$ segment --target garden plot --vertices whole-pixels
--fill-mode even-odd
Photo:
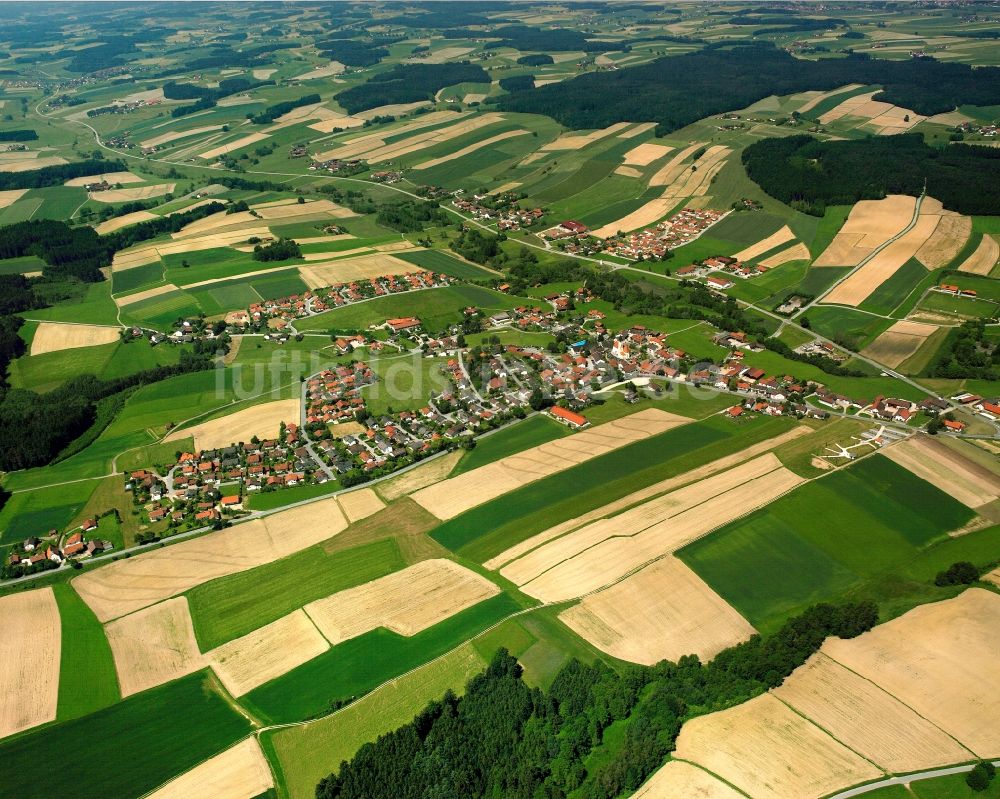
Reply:
[[[665,493],[702,480],[769,452],[786,443],[813,432],[808,426],[800,425],[779,435],[745,448],[737,452],[639,490],[581,516],[569,520],[546,530],[510,548],[483,564],[487,569],[496,570],[535,549],[545,543],[598,520],[606,518]]]
[[[242,637],[236,639],[206,653],[206,658],[228,691],[235,697],[242,696],[257,687],[286,673],[328,650],[329,644],[303,610],[300,609]]]
[[[933,232],[938,223],[940,216],[921,213],[912,229],[891,243],[822,298],[822,302],[855,306],[859,305],[912,258]]]
[[[1000,727],[995,723],[1000,714],[1000,697],[996,690],[1000,674],[1000,595],[980,588],[970,588],[954,599],[921,606],[852,640],[828,639],[821,652],[886,691],[980,757],[994,757],[1000,750]]]
[[[671,760],[653,774],[647,782],[633,795],[633,799],[745,799],[745,795],[737,791],[702,769],[689,763],[675,760]]]
[[[896,322],[863,350],[861,354],[877,361],[891,368],[895,368],[917,352],[927,339],[938,330],[936,326],[903,320]]]
[[[684,655],[695,654],[705,663],[722,650],[748,639],[756,630],[690,569],[674,557],[668,556],[604,590],[586,597],[580,604],[560,614],[560,620],[597,648],[619,659],[649,665],[665,660],[676,661]]]
[[[239,149],[269,138],[270,134],[255,132],[224,144],[205,151],[199,154],[200,159],[211,160]]]
[[[346,528],[347,522],[334,497],[273,514],[201,537],[109,564],[85,573],[73,581],[74,587],[100,620],[105,622],[177,595],[205,582],[268,563],[330,538]]]
[[[958,271],[984,276],[989,275],[1000,259],[1000,246],[996,238],[988,234],[984,234],[980,243],[975,251],[958,267]]]
[[[255,435],[263,439],[277,437],[281,422],[298,424],[301,411],[299,399],[289,399],[258,404],[216,419],[211,420],[189,427],[171,432],[164,440],[173,441],[193,436],[196,449],[213,449],[240,442],[248,442]]]
[[[625,153],[624,158],[624,163],[633,166],[646,166],[670,153],[674,148],[666,145],[661,145],[653,143],[643,143]]]
[[[759,265],[768,269],[777,267],[790,262],[802,260],[810,260],[811,255],[807,246],[803,243],[799,242],[761,261]]]
[[[304,610],[327,639],[334,645],[382,626],[403,636],[412,636],[463,610],[500,593],[500,589],[490,581],[450,560],[433,558],[355,588],[345,590],[306,605]]]
[[[779,246],[795,239],[795,235],[787,225],[785,225],[777,231],[769,236],[753,244],[734,254],[733,257],[740,261],[749,261]]]
[[[549,442],[417,491],[412,496],[417,503],[442,520],[450,519],[473,507],[542,477],[560,472],[573,465],[634,442],[690,422],[689,418],[679,416],[656,409],[649,409],[595,428],[589,428],[570,437]]]
[[[343,511],[350,523],[359,521],[378,512],[384,508],[385,504],[371,488],[363,488],[338,495],[338,500]]]
[[[134,224],[159,218],[157,215],[147,211],[137,211],[110,219],[95,226],[96,232],[100,235],[105,235]]]
[[[390,254],[374,253],[366,255],[336,259],[325,263],[312,263],[298,267],[298,271],[304,282],[312,289],[355,280],[372,279],[382,276],[407,274],[417,271],[417,267]]]
[[[699,765],[755,799],[818,799],[842,787],[860,783],[883,776],[881,771],[819,728],[790,709],[771,694],[764,694],[738,706],[690,720],[682,728],[674,755]]]
[[[4,620],[4,634],[0,639],[0,738],[56,719],[60,671],[61,640],[61,621],[54,593],[50,587],[0,597],[0,615]]]
[[[976,510],[1000,498],[1000,478],[986,468],[967,459],[947,446],[925,435],[918,434],[885,448],[882,453],[899,465],[939,488],[961,503]]]
[[[791,675],[773,692],[776,697],[856,752],[889,773],[906,773],[974,759],[974,755],[941,730],[874,684],[821,653],[817,653]]]
[[[145,799],[252,799],[266,794],[274,785],[270,768],[255,736],[250,736],[234,746],[197,766],[148,795]]]
[[[205,661],[198,648],[186,597],[178,597],[138,611],[107,624],[105,631],[112,650],[122,696],[126,697],[197,671],[205,667]]]
[[[120,202],[128,202],[153,198],[165,195],[174,191],[176,183],[163,183],[140,187],[119,189],[113,189],[97,192],[89,192],[88,197],[92,200],[105,203]]]
[[[613,518],[600,521],[560,538],[502,569],[501,573],[519,585],[522,591],[543,601],[561,601],[583,596],[623,578],[653,560],[664,556],[755,509],[762,507],[805,481],[779,464],[775,456],[766,455],[728,472],[686,487]]]
[[[412,169],[421,170],[431,168],[439,165],[465,156],[483,148],[489,147],[499,142],[515,137],[530,134],[529,130],[523,129],[510,130],[468,145],[448,155],[426,161],[415,165]]]
[[[814,262],[814,266],[857,266],[860,262],[888,240],[902,232],[911,222],[915,206],[915,198],[904,195],[890,195],[883,200],[866,200],[856,203],[843,226],[829,246]]]
[[[36,355],[68,349],[96,346],[114,342],[120,340],[120,329],[115,327],[79,324],[68,324],[48,322],[39,323],[31,342],[30,355]]]
[[[128,171],[118,171],[116,172],[80,177],[67,180],[63,185],[71,187],[82,187],[92,183],[106,182],[111,185],[118,184],[129,184],[146,182],[145,178],[136,175]]]

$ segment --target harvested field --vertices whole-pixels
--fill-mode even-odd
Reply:
[[[100,235],[105,235],[116,231],[130,225],[159,218],[156,215],[146,211],[137,211],[110,219],[95,226],[96,232]]]
[[[310,289],[329,286],[335,283],[374,278],[387,275],[401,275],[420,271],[419,268],[390,254],[376,253],[352,257],[342,258],[324,263],[311,263],[299,267],[299,274]]]
[[[113,653],[122,696],[126,697],[197,671],[205,667],[205,661],[198,648],[186,597],[177,597],[120,618],[106,625],[105,630]]]
[[[830,97],[856,89],[861,87],[861,84],[850,84],[850,85],[825,92],[803,92],[802,95],[810,95],[806,100],[806,102],[798,108],[799,114],[804,114],[816,106]]]
[[[372,515],[384,508],[385,504],[372,488],[362,488],[357,490],[338,495],[339,503],[349,522],[353,523]]]
[[[826,124],[847,117],[854,117],[865,121],[881,135],[899,133],[911,128],[927,118],[912,111],[872,99],[878,90],[849,98],[818,118],[821,123]]]
[[[15,189],[13,190],[4,190],[0,191],[0,209],[7,208],[23,196],[29,189]]]
[[[673,760],[668,762],[662,767],[633,795],[633,799],[745,799],[744,794],[735,790],[707,772],[689,763]]]
[[[342,153],[338,157],[351,157],[385,145],[383,137],[390,134],[374,133],[357,136],[346,141],[340,142],[339,148],[319,154],[315,157],[319,160],[334,157],[334,153]],[[423,114],[417,119],[402,125],[392,130],[392,135],[397,136],[437,124],[443,121],[464,118],[464,114],[452,112],[440,111]],[[359,115],[363,123],[368,115]]]
[[[264,794],[273,787],[273,778],[267,761],[255,736],[250,736],[239,743],[181,775],[152,793],[147,795],[145,799],[253,799]]]
[[[347,523],[335,498],[329,498],[274,514],[168,547],[144,553],[130,559],[118,561],[81,575],[73,581],[73,586],[101,621],[105,622],[171,597],[210,580],[236,573],[273,561],[325,540],[343,531]]]
[[[542,477],[562,471],[575,463],[582,462],[630,443],[690,422],[690,419],[655,409],[649,409],[597,427],[589,428],[570,437],[546,443],[415,492],[412,499],[442,520],[450,519],[471,508]]]
[[[999,567],[982,576],[981,579],[994,585],[1000,588],[1000,567]]]
[[[740,261],[749,261],[779,246],[795,239],[795,235],[787,225],[785,225],[777,231],[769,236],[753,244],[734,254],[735,258]]]
[[[449,560],[433,559],[421,562],[400,571],[306,605],[304,610],[327,639],[334,645],[383,626],[403,636],[411,636],[463,610],[500,593],[499,587],[479,575]]]
[[[954,599],[921,606],[852,640],[828,639],[820,650],[834,660],[883,689],[951,736],[979,757],[993,757],[1000,749],[1000,727],[995,723],[1000,714],[1000,696],[996,691],[1000,669],[1000,595],[980,588],[970,588]]]
[[[937,225],[939,217],[921,213],[914,227],[886,247],[822,298],[822,302],[858,306],[909,260],[914,257],[915,253],[927,240]]]
[[[344,64],[336,61],[331,61],[327,66],[317,66],[308,71],[294,77],[291,80],[305,81],[330,77],[341,74],[345,68]]]
[[[555,140],[543,146],[539,151],[544,152],[568,150],[577,150],[602,139],[620,132],[633,124],[629,122],[619,122],[602,129],[594,131],[588,134],[567,133],[560,136]]]
[[[360,127],[364,125],[366,120],[359,117],[341,115],[320,120],[307,126],[311,129],[319,132],[328,134],[333,132],[338,129],[344,130],[356,127]]]
[[[120,340],[120,329],[116,327],[76,324],[68,324],[49,322],[40,322],[31,341],[30,355],[35,355],[75,348],[95,346],[114,342]]]
[[[210,160],[258,142],[270,137],[267,133],[255,132],[217,147],[210,149],[199,154],[199,157],[206,160]]]
[[[840,788],[880,777],[882,772],[814,725],[801,717],[770,694],[764,694],[738,706],[685,722],[677,741],[676,757],[696,763],[756,799],[817,799]]]
[[[157,147],[184,138],[204,133],[214,132],[222,129],[222,124],[199,127],[185,130],[169,132],[140,142],[141,147]]]
[[[303,610],[300,609],[249,634],[226,643],[206,653],[206,658],[228,691],[235,697],[242,696],[257,687],[288,672],[329,649],[329,644]]]
[[[463,104],[480,103],[488,96],[483,93],[470,93],[465,95],[462,100]]]
[[[582,602],[559,615],[560,620],[597,648],[619,659],[651,666],[663,659],[676,661],[684,655],[695,654],[705,663],[720,651],[748,639],[756,630],[721,598],[690,569],[674,557],[668,556],[604,590],[586,597]]]
[[[673,147],[651,143],[643,143],[625,153],[624,158],[624,163],[628,165],[637,166],[646,166],[654,161],[663,157],[674,149]]]
[[[958,271],[985,276],[990,274],[1000,258],[1000,245],[995,237],[985,233],[976,250],[958,267]]]
[[[1000,498],[1000,478],[986,468],[967,459],[946,445],[928,436],[918,434],[885,448],[881,453],[919,477],[931,483],[970,508],[977,509]]]
[[[112,271],[121,271],[159,261],[160,257],[155,248],[149,247],[142,248],[129,251],[119,251],[114,255],[112,263]]]
[[[492,146],[494,144],[514,137],[528,134],[530,131],[523,129],[510,130],[471,144],[445,156],[433,159],[417,164],[413,168],[419,170],[427,169],[462,157],[483,148]]]
[[[179,290],[177,286],[169,283],[161,286],[137,292],[124,296],[118,296],[112,298],[119,307],[124,307],[138,302],[174,292]]]
[[[679,151],[672,157],[670,161],[654,174],[650,180],[650,186],[666,186],[672,184],[685,169],[683,162],[698,150],[706,146],[708,142],[694,142],[687,147]]]
[[[0,643],[0,738],[56,719],[60,671],[61,639],[61,621],[54,593],[50,587],[0,597],[0,615],[4,620],[5,631]]]
[[[882,200],[867,200],[856,203],[842,228],[828,247],[813,263],[817,266],[855,266],[885,242],[905,229],[912,219],[915,206],[915,198],[904,195],[890,195]]]
[[[357,116],[367,120],[382,116],[394,116],[398,117],[403,116],[419,108],[430,105],[430,100],[423,100],[410,103],[404,103],[390,104],[358,112]],[[432,114],[428,114],[425,116],[432,116]]]
[[[117,202],[127,202],[152,198],[165,195],[174,191],[176,183],[164,183],[141,187],[121,189],[113,189],[97,192],[88,193],[89,198],[95,201],[108,203]]]
[[[354,212],[329,200],[320,200],[308,201],[304,203],[277,207],[259,208],[258,213],[260,218],[269,221],[292,219],[313,214],[324,214],[336,219],[358,216]]]
[[[639,170],[629,166],[618,166],[613,173],[628,177],[637,178],[642,178],[643,173]]]
[[[862,351],[862,355],[873,359],[891,368],[895,368],[917,352],[929,336],[938,330],[936,326],[908,321],[900,321],[895,323],[878,337]]]
[[[298,424],[300,413],[300,403],[298,399],[288,399],[259,404],[219,418],[200,423],[194,426],[171,432],[164,440],[173,441],[193,436],[197,449],[212,449],[243,441],[247,442],[255,435],[263,439],[276,437],[281,422]]]
[[[880,688],[821,653],[817,653],[773,691],[775,696],[856,752],[890,773],[906,773],[974,759],[973,755],[948,735]]]
[[[462,457],[462,451],[453,451],[422,464],[399,476],[378,484],[376,491],[387,501],[392,501],[425,488],[446,479]],[[335,430],[343,426],[339,425]]]
[[[619,580],[649,562],[672,552],[753,510],[764,506],[802,483],[803,479],[783,467],[773,454],[768,454],[731,470],[677,490],[610,519],[600,520],[555,540],[501,569],[501,574],[519,585],[522,591],[543,601],[560,601],[579,597]]]
[[[927,240],[915,253],[917,260],[929,269],[941,268],[949,264],[960,252],[971,235],[972,229],[972,221],[969,217],[946,211],[942,211],[939,221],[933,232]]]
[[[104,181],[111,185],[120,184],[142,183],[146,181],[145,178],[138,176],[128,171],[118,171],[116,172],[80,177],[67,180],[63,185],[71,187],[82,187],[89,184]]]
[[[764,260],[760,261],[760,266],[770,269],[794,261],[805,260],[809,260],[811,256],[808,247],[803,243],[799,242],[775,254]]]
[[[15,153],[14,155],[23,157],[14,158],[9,160],[0,160],[0,172],[10,173],[14,173],[33,170],[51,166],[66,164],[68,162],[64,158],[57,156],[36,157],[38,154]]]
[[[786,432],[677,476],[646,487],[590,512],[548,529],[506,550],[494,558],[483,563],[486,568],[496,570],[553,539],[580,528],[587,524],[613,515],[665,493],[702,480],[769,452],[783,444],[812,433],[811,428],[801,425]]]

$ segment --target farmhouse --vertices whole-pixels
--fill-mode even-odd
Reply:
[[[395,333],[403,332],[408,330],[412,330],[421,326],[421,321],[417,318],[411,317],[391,319],[386,321],[386,325]]]
[[[574,429],[581,429],[589,426],[590,422],[584,416],[564,408],[558,406],[554,406],[549,409],[549,414],[558,421]]]
[[[723,290],[730,288],[734,285],[733,281],[723,277],[715,276],[706,277],[706,284],[711,288]]]

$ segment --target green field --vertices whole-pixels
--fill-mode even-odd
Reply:
[[[553,525],[605,504],[653,483],[682,472],[779,433],[789,425],[788,419],[754,419],[754,424],[737,428],[719,416],[708,420],[687,424],[623,447],[522,487],[472,509],[441,525],[432,532],[432,538],[450,549],[479,562],[487,560],[507,548]]]
[[[5,504],[0,512],[0,546],[22,541],[32,535],[37,536],[45,535],[52,529],[63,529],[83,506],[98,484],[95,479],[59,486],[55,486],[14,494]]]
[[[851,596],[876,594],[881,599],[892,599],[893,591],[914,590],[905,585],[910,562],[922,551],[940,553],[944,569],[951,561],[948,554],[961,539],[950,539],[946,532],[960,528],[972,518],[972,512],[930,484],[921,480],[882,456],[874,455],[803,486],[769,505],[682,549],[677,555],[761,631],[772,631],[785,619],[811,604]],[[983,532],[963,537],[972,539]]]
[[[360,746],[407,723],[431,701],[439,698],[448,690],[461,694],[467,682],[486,667],[487,663],[472,646],[466,645],[359,700],[333,716],[276,732],[265,739],[265,747],[274,754],[280,766],[280,778],[290,799],[313,799],[318,781],[338,768],[342,761],[350,758]]]
[[[128,293],[143,288],[147,288],[162,282],[164,278],[164,268],[161,262],[158,261],[124,270],[112,272],[112,289],[115,294]]]
[[[58,796],[138,797],[232,745],[250,731],[249,722],[226,702],[215,687],[215,680],[202,672],[171,682],[84,717],[40,729],[0,743],[0,756],[8,763],[41,763],[54,752],[78,752],[82,748],[95,747],[103,756],[77,757],[67,767],[8,769],[4,779],[4,794],[19,799],[49,799]]]
[[[512,425],[478,440],[475,448],[465,453],[453,471],[452,476],[471,470],[524,450],[570,434],[567,428],[545,415],[538,415]]]
[[[120,698],[117,675],[111,650],[102,626],[94,614],[69,584],[57,583],[53,587],[59,610],[62,634],[60,661],[59,703],[57,713],[57,721],[66,721],[86,715],[116,703]]]
[[[497,277],[496,273],[465,261],[442,250],[418,250],[410,252],[400,252],[398,258],[421,268],[459,278],[473,280],[490,280]]]
[[[195,631],[202,651],[206,651],[264,626],[313,601],[384,576],[407,566],[395,540],[387,539],[330,554],[321,547],[312,547],[283,559],[227,577],[204,583],[187,594]]]
[[[457,646],[480,631],[522,608],[517,602],[506,594],[500,594],[463,611],[411,637],[405,637],[381,628],[341,643],[290,672],[248,693],[242,700],[256,714],[277,723],[299,720],[324,713],[332,702],[361,696],[383,682],[405,673]]]

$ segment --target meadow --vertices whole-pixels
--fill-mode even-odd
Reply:
[[[312,547],[283,559],[230,576],[202,584],[187,594],[195,631],[201,650],[206,651],[264,626],[313,601],[378,578],[403,568],[407,565],[396,542],[391,539],[386,539],[329,554],[320,546]]]
[[[341,643],[288,673],[246,694],[243,699],[249,710],[273,723],[296,721],[324,714],[337,702],[361,697],[376,686],[402,674],[450,650],[501,619],[520,610],[521,606],[507,594],[499,594],[453,616],[411,637],[405,637],[381,628]]]
[[[54,796],[140,796],[240,740],[250,731],[249,721],[226,702],[216,688],[214,679],[200,672],[142,693],[87,716],[46,727],[0,742],[0,757],[11,763],[43,763],[51,760],[53,752],[76,753],[83,747],[97,747],[95,755],[75,757],[67,767],[9,769],[4,776],[4,791],[21,799],[49,799]]]
[[[952,540],[946,533],[964,526],[974,514],[940,490],[879,455],[874,455],[805,485],[767,506],[679,550],[678,556],[760,631],[771,632],[790,616],[815,603],[845,597],[891,599],[897,594],[928,588],[906,585],[915,555],[923,551],[934,552],[934,559],[946,566],[958,558],[951,554],[965,538],[996,537],[983,531]]]

